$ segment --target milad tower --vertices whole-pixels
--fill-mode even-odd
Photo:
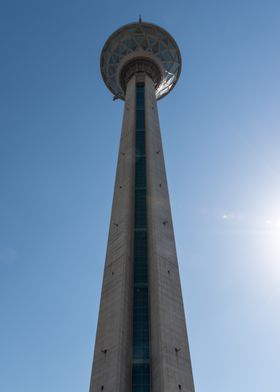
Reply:
[[[174,39],[161,27],[140,21],[126,25],[117,30],[108,38],[102,50],[100,63],[103,80],[115,98],[125,100],[123,120],[105,265],[94,356],[90,388],[90,392],[175,392],[179,391],[194,392],[194,387],[175,244],[162,145],[157,107],[157,100],[168,94],[175,85],[179,77],[181,68],[181,58],[179,49]]]

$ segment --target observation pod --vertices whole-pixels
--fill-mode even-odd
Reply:
[[[154,83],[156,98],[159,99],[166,95],[175,85],[180,75],[181,67],[181,57],[179,49],[175,41],[170,34],[160,27],[149,23],[140,22],[126,25],[117,30],[109,37],[104,46],[101,55],[100,63],[102,76],[106,85],[116,98],[125,99],[125,95],[127,83],[132,75],[140,72],[147,73]]]
[[[180,75],[181,67],[181,55],[175,40],[162,27],[140,21],[125,25],[112,34],[106,42],[101,53],[100,63],[103,80],[115,99],[125,100],[123,120],[105,265],[90,387],[90,392],[175,392],[179,391],[194,392],[194,387],[175,243],[157,108],[157,100],[168,94],[175,85]]]

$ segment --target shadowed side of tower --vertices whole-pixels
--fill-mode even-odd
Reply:
[[[127,89],[127,101],[125,105],[118,160],[114,192],[109,234],[100,305],[93,364],[90,392],[95,392],[103,390],[110,391],[128,391],[127,386],[131,381],[131,350],[132,328],[131,318],[133,297],[132,286],[133,266],[132,262],[133,254],[134,191],[135,135],[135,121],[134,117],[135,91],[133,83]]]
[[[90,392],[104,391],[115,392],[172,392],[179,391],[194,392],[193,380],[175,244],[157,107],[157,100],[167,94],[174,86],[180,74],[181,60],[179,49],[171,36],[164,30],[157,26],[141,22],[125,26],[115,32],[107,41],[101,54],[101,68],[104,81],[115,96],[125,100],[124,114],[106,258],[90,388]]]

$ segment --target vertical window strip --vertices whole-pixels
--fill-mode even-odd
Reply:
[[[133,316],[133,354],[132,377],[132,392],[150,392],[150,357],[149,334],[149,310],[148,287],[148,263],[147,240],[147,218],[146,195],[146,173],[145,128],[144,95],[144,84],[136,84],[136,132],[135,153],[136,157],[135,166],[135,184],[134,239],[134,265]]]

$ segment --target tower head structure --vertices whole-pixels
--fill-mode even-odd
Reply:
[[[116,98],[124,99],[125,97],[127,83],[134,74],[138,72],[143,72],[150,76],[155,85],[156,98],[160,99],[169,93],[176,83],[179,78],[181,69],[181,58],[180,51],[174,39],[169,33],[159,26],[139,20],[139,22],[128,24],[118,29],[109,37],[104,46],[101,54],[100,63],[102,76],[106,85]]]

